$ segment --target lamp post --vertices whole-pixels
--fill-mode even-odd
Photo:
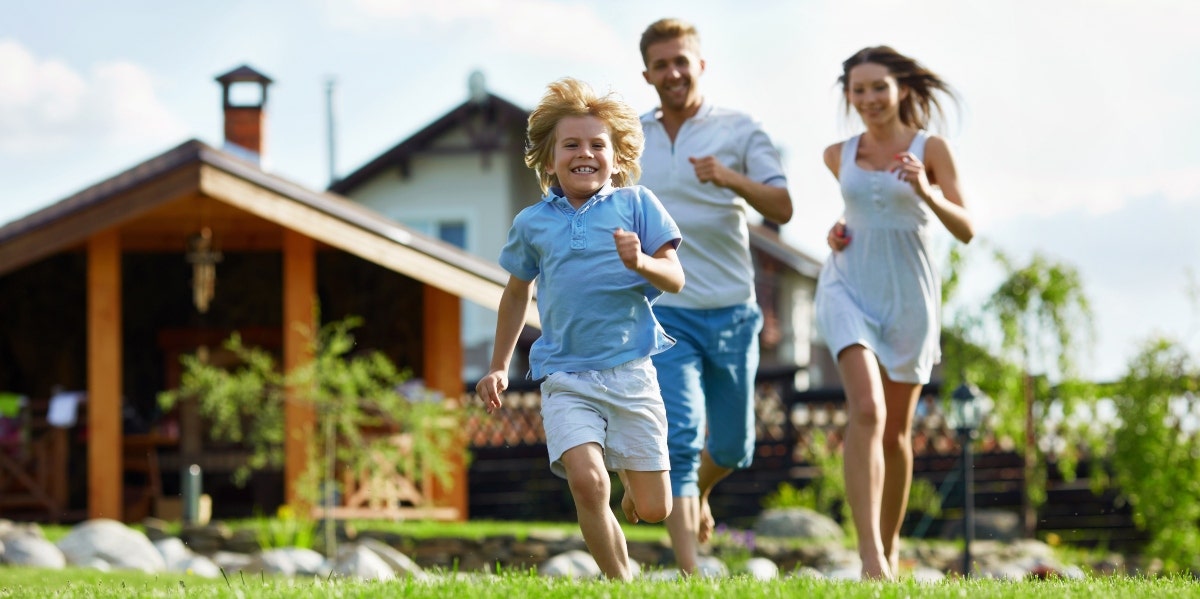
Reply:
[[[980,401],[982,394],[977,387],[965,381],[964,376],[964,382],[954,390],[951,396],[951,421],[958,435],[961,447],[962,478],[964,487],[963,508],[963,523],[964,547],[962,572],[964,577],[969,576],[972,571],[971,543],[974,537],[974,494],[972,442],[982,417]]]

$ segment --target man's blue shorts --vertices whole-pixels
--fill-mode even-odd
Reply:
[[[699,496],[697,484],[701,450],[706,446],[715,463],[726,468],[745,468],[751,464],[755,445],[754,381],[759,362],[758,336],[764,320],[756,302],[731,307],[714,309],[690,309],[670,307],[654,307],[655,315],[667,333],[677,341],[675,346],[652,357],[666,408],[673,497]]]

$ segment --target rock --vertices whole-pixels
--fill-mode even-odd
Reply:
[[[210,559],[221,569],[228,573],[239,572],[244,571],[257,573],[254,567],[261,567],[261,563],[254,557],[247,554],[224,551],[217,551],[210,556]]]
[[[3,545],[3,562],[13,565],[56,569],[60,569],[66,566],[67,561],[62,551],[54,544],[45,539],[31,536],[16,536],[8,539]]]
[[[212,559],[202,555],[192,555],[181,564],[179,572],[207,578],[217,578],[222,576],[221,570]]]
[[[332,570],[333,574],[364,580],[391,580],[397,576],[384,559],[366,547],[358,545],[340,547]]]
[[[602,573],[594,558],[588,552],[580,550],[573,550],[553,556],[539,567],[539,573],[544,576],[568,577],[577,579],[596,578],[601,577]]]
[[[976,510],[974,514],[974,523],[975,539],[981,541],[1011,542],[1020,539],[1023,534],[1021,529],[1019,515],[1011,511],[993,510]],[[961,520],[954,520],[946,523],[941,533],[941,538],[946,539],[962,538],[963,525]]]
[[[395,574],[418,579],[424,579],[426,575],[422,568],[410,558],[398,550],[378,540],[367,538],[357,544],[373,552],[385,561]]]
[[[183,571],[184,565],[187,562],[195,555],[178,537],[168,537],[152,542],[155,547],[163,557],[166,569],[173,572],[179,572]]]
[[[746,574],[755,579],[764,581],[768,580],[772,580],[778,577],[779,569],[777,565],[772,561],[761,557],[753,557],[746,562],[738,571],[738,573]]]
[[[0,519],[0,541],[16,537],[26,537],[45,538],[44,534],[40,526],[35,523],[20,523],[5,519]]]
[[[298,575],[311,576],[319,574],[327,570],[324,556],[311,549],[292,547],[285,547],[262,551],[255,555],[258,562],[245,569],[259,571],[269,574],[276,574],[288,576],[294,576]]]
[[[759,516],[754,525],[754,531],[756,535],[771,537],[785,537],[809,539],[817,539],[840,538],[845,535],[843,529],[832,519],[815,511],[804,508],[766,509]]]
[[[709,578],[717,578],[729,576],[729,570],[725,563],[718,558],[711,556],[699,556],[696,571],[700,577]]]
[[[107,519],[92,519],[79,524],[57,543],[58,548],[64,553],[68,564],[79,565],[89,563],[98,558],[110,564],[116,569],[138,570],[149,573],[166,571],[166,564],[162,555],[144,534],[130,528],[118,521]]]

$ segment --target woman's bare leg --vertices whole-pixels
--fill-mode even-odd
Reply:
[[[884,372],[883,388],[886,407],[886,416],[882,437],[884,472],[880,518],[880,531],[884,552],[894,575],[898,574],[899,539],[900,531],[906,512],[913,472],[912,423],[921,388],[919,384],[890,381]]]
[[[879,366],[873,353],[860,345],[853,345],[838,354],[838,367],[846,395],[848,420],[844,445],[844,466],[846,493],[856,530],[859,554],[862,562],[862,575],[864,579],[892,579],[892,573],[886,557],[881,535],[880,522],[885,467],[882,446],[882,439],[886,410]]]

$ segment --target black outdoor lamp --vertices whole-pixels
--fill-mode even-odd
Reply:
[[[980,400],[984,397],[978,388],[967,382],[965,381],[953,391],[949,421],[958,434],[962,453],[961,461],[964,493],[963,502],[963,531],[964,537],[963,576],[968,576],[972,571],[971,543],[974,536],[974,497],[972,443],[976,430],[981,423],[983,406]]]

